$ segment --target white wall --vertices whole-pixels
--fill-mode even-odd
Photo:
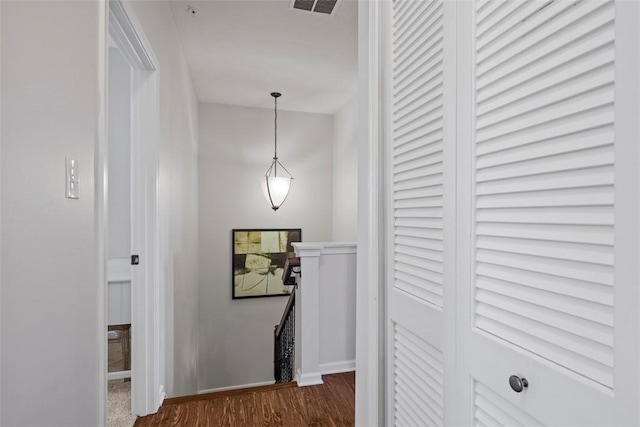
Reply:
[[[2,287],[0,299],[2,354],[1,378],[2,412],[1,426],[86,426],[99,424],[99,377],[103,372],[98,363],[98,344],[105,338],[98,331],[98,292],[94,238],[94,152],[101,98],[99,79],[100,42],[106,33],[104,7],[100,2],[3,1],[1,18],[2,94],[2,158],[0,184],[2,210],[0,263]],[[65,155],[79,160],[80,200],[65,199]]]
[[[357,185],[358,163],[358,98],[355,94],[334,116],[333,180],[333,214],[332,237],[333,241],[355,242],[357,237],[357,213],[358,189]]]
[[[320,349],[319,360],[321,373],[328,373],[355,369],[355,348],[356,288],[356,253],[353,247],[348,248],[350,253],[341,253],[327,245],[320,258],[319,309],[319,319]]]
[[[0,306],[2,426],[82,426],[102,424],[99,387],[105,368],[99,365],[98,348],[104,337],[97,325],[99,316],[95,237],[94,150],[104,93],[100,93],[101,53],[106,41],[106,3],[100,2],[54,1],[3,1],[1,21],[2,91],[0,191],[2,206],[0,271],[2,284]],[[161,112],[162,120],[160,198],[163,232],[161,253],[170,302],[168,320],[170,326],[168,340],[173,340],[175,327],[175,349],[167,382],[169,394],[196,393],[197,317],[197,103],[182,56],[169,5],[165,2],[130,2],[130,9],[135,11],[158,58],[161,77]],[[64,198],[64,156],[79,160],[80,200]]]
[[[128,1],[126,5],[140,23],[158,62],[157,66],[160,77],[160,110],[161,128],[160,155],[159,201],[161,215],[159,221],[162,232],[160,239],[161,273],[165,281],[167,310],[166,325],[167,330],[166,345],[170,352],[166,357],[166,391],[169,396],[197,393],[198,316],[197,256],[198,226],[198,127],[198,106],[182,51],[169,3],[162,1]]]
[[[295,177],[289,197],[277,212],[272,211],[261,191],[260,182],[273,156],[273,110],[200,103],[199,205],[200,316],[199,389],[204,390],[273,380],[273,328],[279,321],[286,304],[285,297],[232,300],[231,233],[232,228],[302,228],[304,241],[327,241],[331,235],[332,195],[332,158],[333,116],[278,110],[278,150],[281,161]],[[278,104],[286,106],[286,93]]]
[[[108,143],[108,258],[128,258],[131,254],[131,181],[130,177],[131,159],[131,147],[130,143],[131,127],[131,68],[117,48],[109,48],[109,57]]]

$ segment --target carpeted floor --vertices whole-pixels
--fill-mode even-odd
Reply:
[[[107,427],[131,427],[134,425],[136,418],[131,412],[131,382],[125,382],[122,380],[113,380],[108,382],[107,422]]]
[[[131,412],[131,382],[120,379],[108,381],[107,423],[107,427],[130,427],[134,425],[136,418]],[[124,358],[121,340],[108,340],[108,372],[115,372],[124,370]]]

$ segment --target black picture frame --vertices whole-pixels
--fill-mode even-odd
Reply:
[[[278,296],[289,296],[294,286],[283,284],[282,279],[285,263],[288,257],[296,257],[291,243],[302,241],[302,230],[298,228],[275,228],[271,229],[233,229],[231,235],[232,257],[232,275],[231,279],[232,291],[232,299],[260,298]]]

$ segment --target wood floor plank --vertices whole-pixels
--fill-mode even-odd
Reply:
[[[303,387],[284,386],[248,389],[226,393],[216,393],[167,400],[156,414],[138,418],[135,427],[157,426],[204,427],[247,427],[251,426],[286,427],[310,426],[319,427],[346,427],[355,425],[355,372],[322,376],[324,384],[315,386]]]
[[[295,382],[288,382],[247,388],[213,392],[194,395],[169,398],[165,399],[164,404],[171,404],[201,400],[209,400],[213,398],[224,396],[230,396],[244,394],[255,391],[278,390],[284,388],[298,387]]]

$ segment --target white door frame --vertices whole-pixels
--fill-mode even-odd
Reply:
[[[142,416],[156,412],[165,396],[164,387],[164,342],[162,310],[164,306],[158,249],[159,235],[158,227],[159,135],[159,72],[156,66],[157,62],[139,23],[120,0],[108,0],[108,18],[107,31],[131,67],[131,168],[132,254],[140,254],[140,265],[132,269],[131,299],[132,303],[132,393],[132,413]],[[102,370],[101,375],[100,406],[106,405],[106,378],[107,288],[106,280],[108,221],[108,183],[106,178],[108,169],[108,137],[99,138],[96,153],[96,200],[97,244],[100,297],[99,323],[103,336],[99,347]],[[103,105],[104,125],[101,134],[106,135],[107,102],[105,98]],[[103,40],[105,56],[108,49],[108,36]],[[108,60],[104,60],[104,72],[106,82]],[[102,419],[106,420],[106,410],[102,410]]]
[[[380,48],[380,1],[358,0],[358,55],[359,83],[358,96],[359,106],[358,213],[357,290],[356,318],[356,426],[384,425],[384,364],[382,359],[384,352],[384,328],[381,323],[384,318],[383,267],[384,230],[383,223],[383,175],[381,138],[384,132],[380,129],[381,103]]]

